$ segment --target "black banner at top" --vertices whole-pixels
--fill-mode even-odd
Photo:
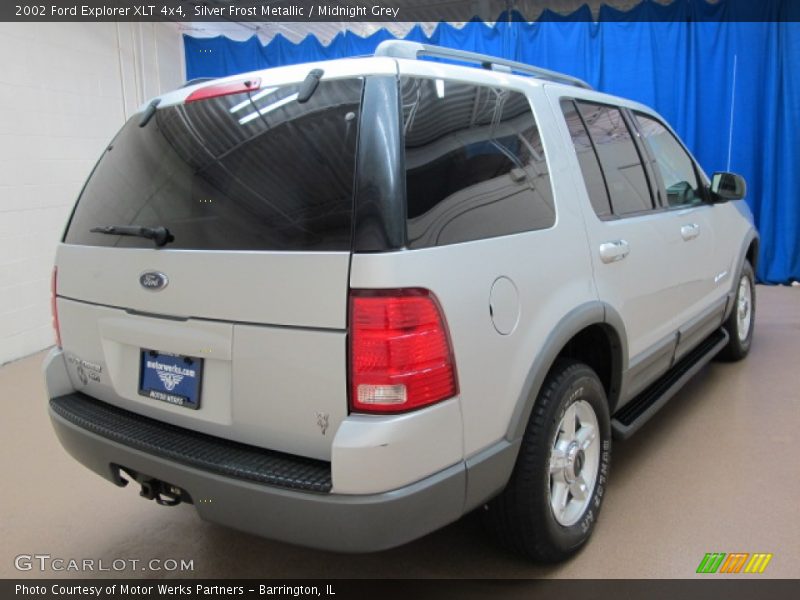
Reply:
[[[702,0],[681,0],[665,5],[650,1],[634,4],[629,0],[588,0],[584,3],[547,0],[47,0],[43,2],[24,0],[12,0],[0,2],[0,21],[55,22],[171,21],[178,22],[204,21],[269,22],[345,22],[355,21],[378,22],[462,22],[477,18],[486,21],[508,20],[632,21],[752,21],[757,22],[800,21],[800,2],[793,0],[774,0],[766,2],[755,2],[751,0],[719,0],[713,3]]]

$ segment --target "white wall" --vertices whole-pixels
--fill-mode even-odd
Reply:
[[[49,287],[55,248],[77,194],[105,145],[137,107],[153,96],[181,85],[185,73],[182,43],[177,26],[171,23],[0,23],[0,365],[52,345]]]

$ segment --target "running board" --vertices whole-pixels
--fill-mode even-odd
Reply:
[[[725,346],[730,336],[724,329],[720,328],[708,337],[679,361],[667,372],[613,415],[611,424],[614,437],[618,439],[625,439],[631,436],[674,396],[683,386]]]

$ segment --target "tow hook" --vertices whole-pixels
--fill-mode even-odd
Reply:
[[[140,496],[149,499],[155,500],[157,504],[164,506],[175,506],[181,503],[182,499],[182,493],[180,489],[176,487],[154,479],[141,481],[141,487]]]

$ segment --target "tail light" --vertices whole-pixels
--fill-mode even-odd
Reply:
[[[350,408],[356,412],[381,413],[398,413],[417,409],[455,396],[458,392],[455,364],[447,328],[440,306],[431,292],[423,289],[402,289],[398,290],[350,290]]]
[[[58,348],[62,347],[57,307],[57,267],[54,267],[52,272],[51,285],[51,307],[52,323],[55,333],[55,343]]]

